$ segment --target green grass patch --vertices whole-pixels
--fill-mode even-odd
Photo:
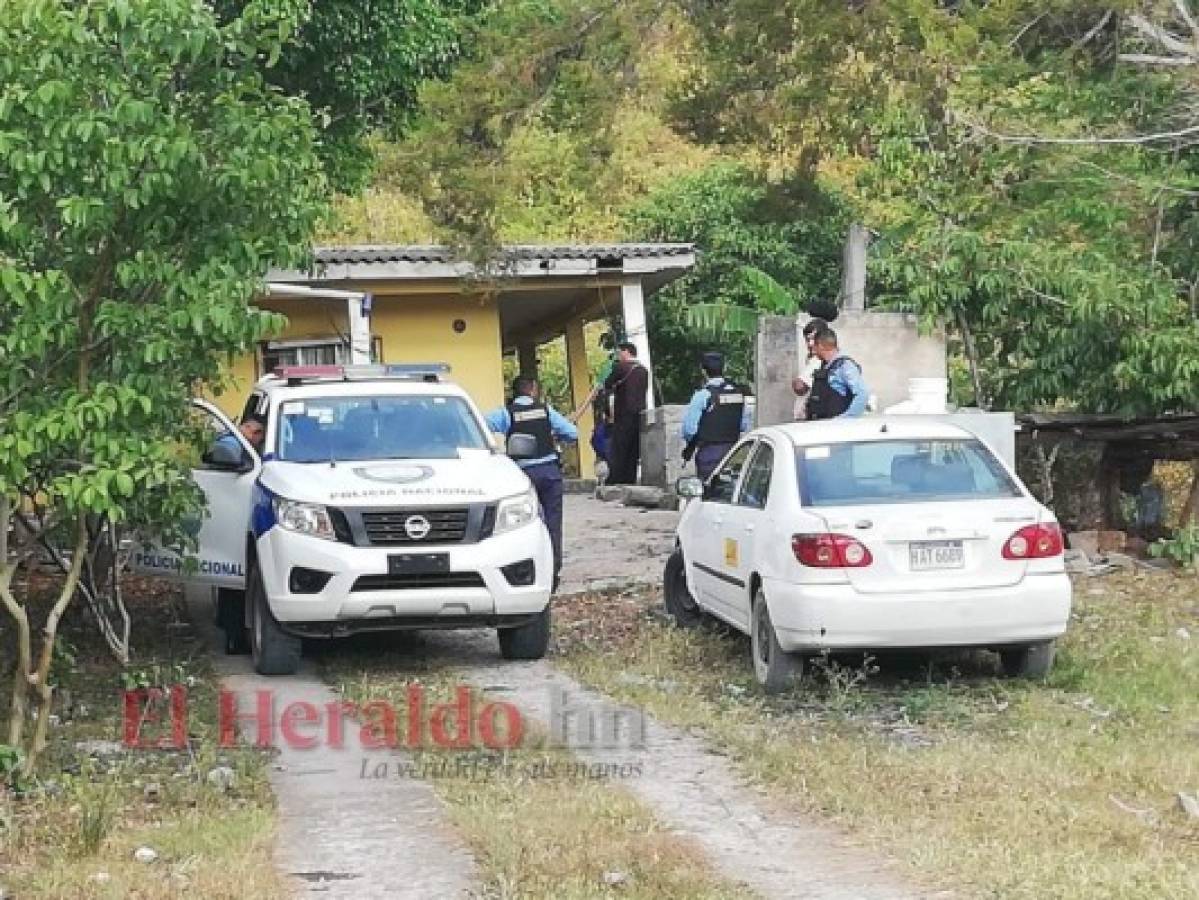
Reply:
[[[269,757],[257,751],[217,747],[217,680],[206,648],[190,626],[177,588],[135,578],[126,589],[135,624],[135,661],[124,670],[108,655],[89,626],[75,617],[64,626],[63,647],[55,664],[57,724],[50,729],[51,744],[34,779],[16,791],[0,789],[0,887],[22,900],[73,898],[274,898],[286,893],[271,860],[275,813],[266,774]],[[156,751],[122,748],[122,688],[132,684],[168,684],[177,681],[188,685],[187,750]],[[209,783],[207,775],[216,766],[228,766],[236,775],[228,791]],[[155,850],[154,862],[138,862],[133,854],[142,846]],[[0,625],[0,648],[6,655],[10,637]]]
[[[575,635],[558,661],[582,680],[623,700],[642,704],[666,723],[699,728],[729,752],[743,771],[797,811],[829,817],[879,849],[896,854],[923,880],[938,880],[970,896],[1014,898],[1178,898],[1199,896],[1199,824],[1178,809],[1176,793],[1199,791],[1199,586],[1193,579],[1163,575],[1122,575],[1076,583],[1076,612],[1053,674],[1045,684],[1000,678],[996,658],[980,651],[933,660],[909,654],[820,660],[792,693],[766,700],[752,683],[747,639],[719,630],[680,632],[646,612],[659,602],[651,596],[633,621],[606,623],[589,602],[572,614],[594,623],[589,633]]]

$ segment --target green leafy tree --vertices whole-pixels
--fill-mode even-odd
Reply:
[[[329,179],[341,190],[359,189],[370,172],[372,156],[366,137],[374,127],[396,132],[415,108],[418,88],[424,81],[445,76],[462,53],[471,15],[482,5],[481,0],[312,0],[302,5],[304,17],[300,26],[280,48],[277,57],[265,55],[264,76],[289,95],[306,97],[316,114],[322,137],[320,149]],[[244,0],[222,0],[226,15],[238,15],[245,5]],[[283,10],[296,5],[294,0],[276,0]]]
[[[293,22],[270,4],[247,4],[241,16],[222,25],[201,0],[29,0],[0,7],[0,601],[15,627],[16,660],[6,744],[24,749],[22,768],[31,772],[45,744],[53,689],[50,669],[57,628],[76,591],[94,523],[107,520],[131,527],[166,529],[202,508],[179,446],[190,433],[188,398],[198,385],[219,383],[222,366],[278,323],[249,304],[268,265],[301,265],[326,195],[309,105],[285,97],[262,80],[258,60],[277,53]],[[35,559],[42,537],[66,547],[69,570],[39,628],[35,621],[42,606],[16,574]],[[31,692],[37,696],[37,717],[30,735],[25,730]]]
[[[1195,325],[1194,118],[1199,52],[1190,0],[1096,4],[1064,0],[969,3],[897,0],[829,6],[806,0],[733,0],[692,8],[700,46],[696,78],[675,104],[680,119],[699,140],[768,150],[784,164],[811,165],[848,195],[883,238],[873,249],[874,297],[949,324],[972,371],[972,390],[980,404],[1020,409],[1058,406],[1145,413],[1192,407],[1199,382]]]
[[[696,268],[658,293],[648,306],[649,328],[655,352],[655,374],[669,403],[687,400],[697,381],[699,355],[716,344],[727,354],[730,374],[752,381],[752,338],[759,314],[793,314],[815,299],[833,300],[838,292],[842,239],[849,217],[845,203],[806,180],[772,184],[745,165],[720,162],[699,173],[681,176],[653,192],[627,215],[629,235],[638,240],[686,240],[697,244],[701,253]]]

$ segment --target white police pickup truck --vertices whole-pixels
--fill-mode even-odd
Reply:
[[[243,650],[247,641],[259,674],[291,674],[299,664],[302,638],[327,638],[374,630],[495,626],[504,658],[531,659],[543,656],[549,639],[552,549],[530,481],[495,443],[479,411],[464,390],[444,380],[445,366],[309,366],[282,368],[258,381],[241,417],[266,427],[260,454],[212,404],[195,401],[219,436],[193,474],[208,499],[208,516],[199,528],[197,566],[187,575],[177,555],[161,549],[134,549],[132,568],[147,574],[171,575],[213,587],[229,652]],[[507,451],[519,457],[523,448],[517,435]]]

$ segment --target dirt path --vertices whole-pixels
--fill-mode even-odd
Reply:
[[[524,714],[558,736],[564,733],[582,761],[609,767],[609,772],[637,762],[641,774],[620,781],[665,825],[678,835],[695,840],[719,873],[767,898],[810,898],[814,900],[903,900],[934,895],[914,889],[890,872],[887,860],[850,846],[832,829],[773,813],[767,800],[743,782],[733,771],[725,758],[713,752],[702,740],[656,722],[638,711],[627,711],[615,746],[587,748],[577,728],[593,711],[599,728],[619,706],[555,669],[549,662],[511,663],[496,659],[491,635],[479,632],[427,635],[424,653],[457,657],[466,678],[514,703]],[[628,727],[640,728],[644,722],[644,747],[629,747]]]
[[[349,727],[343,749],[333,748],[322,738],[310,749],[297,749],[276,734],[279,752],[269,778],[279,807],[275,857],[280,871],[290,878],[296,896],[366,900],[398,898],[448,898],[468,896],[476,882],[474,861],[447,824],[443,807],[427,782],[413,778],[361,778],[363,760],[368,754],[356,741],[357,728]],[[264,679],[253,672],[247,657],[227,657],[220,651],[208,606],[202,596],[188,601],[198,632],[211,632],[217,669],[225,686],[237,694],[239,714],[253,713],[258,690],[272,691],[276,718],[288,704],[303,701],[322,711],[340,699],[307,664],[296,677]],[[256,723],[244,719],[240,724],[244,740],[254,741]],[[378,750],[368,752],[373,761],[380,757]]]

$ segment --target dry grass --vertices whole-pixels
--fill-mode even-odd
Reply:
[[[1047,686],[997,678],[994,658],[980,653],[932,663],[919,657],[884,658],[863,670],[859,660],[826,661],[790,696],[766,702],[751,684],[746,640],[723,633],[681,633],[642,613],[610,620],[597,600],[567,608],[565,665],[584,680],[625,700],[643,704],[666,722],[699,727],[727,749],[751,778],[773,788],[784,804],[840,822],[864,841],[899,856],[921,879],[938,879],[967,896],[1015,898],[1192,898],[1199,895],[1199,822],[1188,820],[1176,805],[1176,791],[1199,791],[1199,584],[1192,578],[1138,575],[1079,581],[1075,619]]]
[[[66,650],[56,668],[61,686],[55,712],[61,719],[35,781],[16,794],[0,789],[0,888],[21,900],[41,898],[271,898],[285,895],[272,863],[273,808],[265,773],[266,757],[251,751],[227,751],[216,747],[216,684],[206,652],[190,631],[177,590],[137,579],[127,590],[135,618],[136,660],[130,674],[144,673],[168,682],[178,669],[194,683],[189,692],[190,752],[96,751],[77,745],[82,741],[120,742],[122,734],[121,669],[103,652],[87,625],[73,620],[64,631]],[[205,776],[216,765],[227,765],[236,771],[236,784],[227,794],[207,783]],[[134,852],[146,845],[159,855],[154,863],[136,862]],[[7,636],[0,625],[0,650],[7,654]]]
[[[528,733],[520,748],[512,751],[424,751],[413,760],[435,774],[429,779],[446,806],[451,822],[477,858],[483,896],[503,898],[662,898],[731,898],[747,896],[714,875],[697,848],[665,831],[629,793],[612,780],[594,779],[568,750],[544,746],[542,736]],[[420,680],[432,698],[449,699],[458,680],[451,667],[410,658],[400,665],[377,654],[356,659],[336,658],[327,673],[352,700],[387,699],[402,705],[408,683]],[[469,777],[453,774],[458,759],[467,764],[458,771],[487,772]],[[455,757],[447,766],[446,753]]]

